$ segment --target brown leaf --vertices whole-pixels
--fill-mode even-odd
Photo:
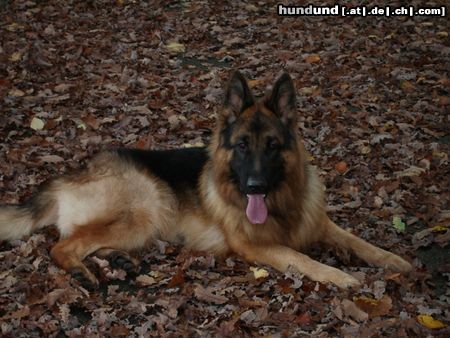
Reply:
[[[438,101],[439,105],[443,106],[447,106],[450,105],[450,97],[448,96],[439,96]]]
[[[238,301],[241,306],[246,307],[265,307],[267,306],[267,302],[259,300],[253,300],[238,298]]]
[[[83,120],[84,122],[95,130],[97,130],[101,124],[102,122],[103,121],[92,114],[90,114],[83,118]]]
[[[195,289],[194,291],[195,297],[199,300],[211,303],[218,304],[223,304],[228,302],[228,298],[224,296],[213,294],[209,287],[205,289],[205,288],[199,284],[197,284]]]
[[[247,310],[240,315],[240,319],[246,323],[247,325],[251,323],[256,319],[256,315],[253,310]]]
[[[17,97],[21,97],[25,95],[25,91],[24,93],[22,90],[15,88],[14,88],[10,90],[8,94],[10,96]]]
[[[387,315],[392,307],[392,299],[387,295],[383,295],[383,297],[379,300],[367,297],[362,296],[358,297],[354,297],[353,299],[355,303],[359,308],[368,313],[369,318],[372,318]]]
[[[41,162],[50,163],[59,163],[64,161],[65,160],[61,157],[57,155],[44,155],[40,157],[39,158]]]
[[[217,337],[231,337],[235,336],[233,334],[235,330],[235,326],[236,322],[241,318],[239,316],[235,316],[235,317],[227,321],[223,321],[220,325],[217,331]]]
[[[1,320],[18,319],[28,316],[30,314],[30,310],[29,306],[26,305],[21,308],[9,314],[2,317],[0,317]]]
[[[359,308],[358,307],[355,303],[347,299],[344,299],[341,303],[344,315],[353,319],[360,322],[365,321],[368,319],[368,314]]]
[[[335,168],[338,172],[342,174],[346,172],[348,168],[347,163],[344,161],[339,161],[341,162],[336,163]]]
[[[312,63],[316,63],[320,61],[321,59],[320,55],[316,54],[311,54],[307,56],[306,55],[305,60],[306,62],[311,64]]]
[[[301,314],[297,317],[296,322],[302,326],[307,326],[311,324],[312,320],[312,319],[309,313],[307,312]]]
[[[178,269],[177,271],[170,281],[167,286],[169,288],[173,288],[178,286],[182,286],[184,283],[184,276],[183,271],[182,269]]]
[[[81,297],[81,295],[77,290],[70,288],[66,288],[64,289],[56,289],[50,292],[47,296],[45,300],[48,306],[48,307],[52,307],[56,302],[60,301],[60,303],[65,303],[69,304],[74,302],[77,298]]]
[[[109,333],[114,337],[115,336],[121,336],[128,337],[130,333],[128,328],[124,325],[123,324],[121,325],[113,325],[111,328]]]
[[[152,285],[156,283],[156,281],[152,276],[146,275],[140,275],[136,277],[136,283],[137,281],[140,285],[149,286],[147,285]]]

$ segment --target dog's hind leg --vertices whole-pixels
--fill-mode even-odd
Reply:
[[[326,234],[322,237],[322,241],[334,247],[340,248],[351,252],[368,263],[378,266],[392,269],[401,272],[409,272],[412,268],[411,264],[400,257],[392,253],[377,247],[350,233],[341,228],[329,219],[328,218],[325,229]]]
[[[135,223],[136,218],[125,217],[120,219],[111,221],[98,221],[88,224],[76,227],[76,230],[69,236],[63,239],[56,244],[51,251],[51,255],[55,262],[63,269],[70,273],[83,284],[90,287],[96,287],[99,283],[93,273],[83,264],[83,260],[89,255],[100,250],[100,254],[109,254],[133,250],[142,248],[148,241],[152,239],[153,232],[145,231],[149,228],[141,223]],[[121,257],[129,258],[125,252]],[[131,264],[137,263],[130,258]]]
[[[101,248],[102,244],[100,234],[100,232],[96,231],[92,225],[87,225],[72,235],[59,241],[52,249],[50,253],[51,256],[58,266],[70,273],[75,278],[79,280],[83,285],[91,287],[96,287],[98,283],[97,279],[91,271],[82,262],[84,258]]]

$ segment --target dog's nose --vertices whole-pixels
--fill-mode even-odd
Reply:
[[[263,177],[257,176],[249,176],[249,177],[247,181],[247,188],[249,193],[257,194],[261,194],[266,193],[267,186],[267,182],[266,181]]]

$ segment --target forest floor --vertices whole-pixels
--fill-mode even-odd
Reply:
[[[450,236],[449,105],[449,26],[447,17],[407,16],[334,17],[281,17],[276,14],[276,1],[245,2],[209,1],[1,1],[0,9],[0,203],[24,202],[42,181],[80,167],[100,149],[119,146],[163,149],[207,144],[221,100],[222,88],[233,69],[240,69],[249,79],[254,91],[261,96],[283,69],[292,75],[299,95],[299,132],[325,184],[330,217],[340,225],[376,245],[403,256],[415,266],[408,276],[369,266],[343,252],[337,254],[325,248],[312,248],[311,257],[356,275],[365,285],[358,291],[342,291],[333,286],[315,283],[294,272],[280,273],[267,266],[257,266],[265,277],[256,278],[252,265],[235,256],[220,260],[204,252],[193,252],[161,241],[138,255],[142,262],[138,276],[126,276],[124,271],[112,270],[104,260],[90,256],[88,263],[102,279],[99,291],[86,290],[51,261],[49,251],[59,237],[55,227],[48,227],[23,239],[0,243],[0,335],[4,337],[34,336],[67,337],[113,336],[249,336],[380,337],[449,336],[449,240]],[[409,5],[425,7],[424,2],[412,1]]]

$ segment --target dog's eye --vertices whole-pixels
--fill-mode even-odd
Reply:
[[[244,142],[239,142],[237,145],[239,149],[239,150],[244,151],[248,150],[247,149],[247,144]]]
[[[270,142],[269,140],[268,147],[269,149],[274,150],[279,148],[279,143],[275,140],[271,140]]]

